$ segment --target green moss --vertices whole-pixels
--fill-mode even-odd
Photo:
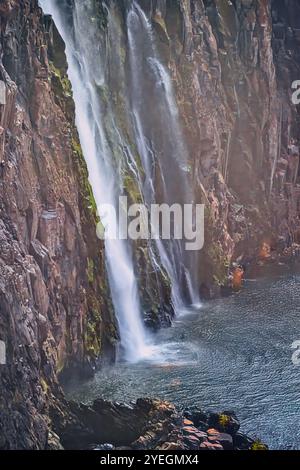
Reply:
[[[59,87],[60,87],[63,93],[66,98],[71,98],[72,96],[72,87],[67,75],[63,75],[61,71],[56,67],[55,66],[53,62],[50,62],[49,65],[52,76],[52,81],[54,81],[54,86],[56,91],[59,92]],[[55,81],[57,82],[55,87]],[[53,78],[55,79],[57,80],[53,80]]]
[[[228,415],[222,414],[219,417],[219,424],[224,428],[229,425],[230,421],[230,417]]]
[[[97,207],[93,192],[90,184],[88,178],[88,173],[86,164],[81,147],[79,140],[74,137],[73,136],[72,143],[73,152],[76,158],[78,164],[80,179],[80,185],[84,203],[85,209],[91,213],[93,217],[96,224],[99,220],[97,213]]]
[[[229,267],[229,262],[227,257],[224,253],[221,245],[219,242],[215,242],[210,245],[208,252],[209,257],[214,268],[215,273],[213,277],[216,284],[220,287],[226,285],[228,279]]]
[[[101,341],[97,323],[92,322],[91,320],[87,323],[85,331],[85,349],[86,353],[89,357],[93,359],[97,359],[100,355],[101,351]]]
[[[135,203],[139,204],[142,203],[142,197],[138,186],[133,176],[126,173],[125,177],[124,175],[123,183],[125,191],[130,200],[130,204]]]
[[[92,359],[96,359],[100,356],[102,347],[101,342],[101,328],[102,322],[101,307],[100,303],[95,296],[92,295],[89,299],[90,309],[86,321],[84,332],[84,341],[85,351],[86,355]]]
[[[89,283],[93,284],[94,280],[94,261],[92,259],[88,258],[87,263],[87,275]]]
[[[257,451],[267,451],[268,449],[269,448],[258,439],[252,444],[252,445],[250,449],[250,450]]]
[[[125,47],[121,47],[120,52],[120,56],[121,62],[124,66],[126,64],[127,52]]]
[[[40,379],[40,383],[43,391],[46,395],[47,394],[49,390],[49,387],[46,381],[42,376]]]

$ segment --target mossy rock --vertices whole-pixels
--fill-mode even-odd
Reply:
[[[95,269],[94,261],[92,259],[88,258],[87,263],[87,274],[88,280],[90,284],[93,284],[95,278],[94,277],[94,267]]]
[[[258,438],[252,445],[250,449],[250,450],[255,451],[267,451],[268,449],[268,447],[264,444]]]

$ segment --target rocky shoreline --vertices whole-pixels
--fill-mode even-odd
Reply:
[[[240,432],[240,424],[233,411],[225,411],[221,413],[205,412],[197,407],[181,410],[168,402],[153,399],[143,398],[129,404],[114,403],[100,399],[95,400],[92,405],[78,404],[74,402],[67,402],[67,413],[62,414],[57,408],[52,410],[52,430],[49,434],[46,449],[51,450],[94,450],[103,451],[120,450],[158,450],[162,451],[189,450],[269,450],[260,440],[254,440]]]

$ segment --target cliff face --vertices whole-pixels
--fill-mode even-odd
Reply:
[[[128,16],[131,1],[109,1],[107,18],[96,0],[88,2],[91,18],[97,10],[102,28],[98,34],[103,54],[107,58],[105,86],[99,87],[99,98],[106,113],[103,129],[112,145],[114,155],[122,160],[119,149],[118,136],[122,135],[122,145],[129,148],[133,155],[142,153],[132,114],[137,114],[146,135],[145,143],[148,148],[142,158],[136,158],[138,178],[126,167],[125,188],[131,202],[141,202],[140,186],[144,183],[147,193],[147,180],[154,182],[156,199],[160,202],[164,187],[163,165],[170,181],[183,191],[184,174],[181,181],[170,163],[174,151],[172,139],[167,135],[173,125],[171,135],[179,147],[181,136],[185,141],[188,156],[187,171],[195,202],[204,203],[206,208],[205,245],[197,261],[197,274],[193,276],[203,297],[210,297],[231,284],[238,265],[246,267],[254,262],[293,251],[299,245],[299,150],[298,109],[292,102],[292,82],[297,79],[299,32],[297,20],[293,17],[299,6],[292,0],[283,3],[275,1],[182,0],[178,1],[158,0],[137,2],[151,20],[154,46],[149,45],[149,37],[140,9]],[[145,310],[150,311],[153,298],[163,297],[163,305],[168,299],[168,289],[164,288],[163,296],[155,294],[163,276],[155,280],[149,245],[134,250],[141,280],[140,287]],[[165,109],[168,105],[161,89],[168,86],[161,74],[157,60],[166,67],[171,77],[177,100],[179,121],[183,134],[175,137],[174,124],[166,121]],[[155,68],[158,78],[154,92],[151,74]],[[174,202],[177,196],[169,186],[170,199]],[[115,135],[111,123],[111,113],[118,131]],[[66,1],[63,8],[72,9]],[[155,167],[147,172],[146,165]],[[161,305],[156,305],[156,310],[160,312]]]
[[[99,356],[113,358],[114,343],[116,335],[105,275],[102,246],[96,237],[96,222],[91,193],[87,180],[87,174],[73,122],[73,108],[68,82],[63,80],[57,67],[63,65],[63,47],[48,20],[44,20],[37,1],[0,1],[0,77],[1,83],[0,134],[0,339],[6,343],[6,366],[0,366],[0,448],[44,448],[47,440],[47,414],[53,391],[59,392],[56,375],[64,368],[82,364],[90,371]],[[48,56],[48,42],[51,52],[53,41],[57,41],[54,54]]]
[[[203,294],[210,295],[212,285],[228,285],[228,276],[234,262],[245,264],[257,259],[267,257],[274,252],[278,254],[295,244],[299,243],[299,202],[300,194],[298,109],[291,103],[292,83],[299,75],[299,22],[295,13],[299,7],[297,2],[259,1],[252,0],[227,2],[222,0],[188,1],[183,0],[179,2],[161,1],[154,2],[152,16],[157,32],[161,40],[161,51],[172,73],[186,137],[192,159],[191,164],[197,200],[206,204],[207,210],[205,247],[202,251],[199,266]]]

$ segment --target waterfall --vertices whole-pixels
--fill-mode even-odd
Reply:
[[[127,15],[127,34],[128,38],[131,86],[131,107],[133,116],[135,137],[146,177],[143,193],[147,204],[165,202],[171,205],[175,203],[185,204],[195,202],[189,173],[188,156],[179,122],[178,110],[169,73],[161,61],[156,46],[151,22],[137,2],[133,1]],[[198,278],[197,273],[198,256],[189,254],[184,250],[182,244],[175,240],[168,241],[156,240],[156,244],[160,257],[161,262],[166,270],[171,281],[173,303],[178,314],[185,303],[200,304],[197,282]],[[156,188],[160,185],[158,180],[154,181],[153,168],[156,164],[159,170],[161,180],[162,194],[158,196]],[[149,88],[151,103],[148,103],[150,97],[145,96],[145,83]]]
[[[84,156],[87,163],[90,181],[98,208],[105,204],[110,204],[117,208],[120,196],[124,195],[125,174],[134,180],[139,192],[139,198],[148,206],[153,203],[185,204],[194,202],[189,164],[189,157],[181,130],[177,105],[169,72],[159,56],[151,21],[137,2],[132,0],[117,2],[97,2],[93,0],[39,0],[44,12],[51,14],[65,43],[69,77],[72,85],[76,111],[76,123]],[[119,240],[105,240],[106,263],[113,303],[119,325],[121,340],[121,351],[126,361],[137,361],[153,354],[154,349],[144,328],[137,280],[135,274],[131,242]],[[171,281],[173,302],[177,314],[186,304],[199,303],[197,267],[198,263],[198,253],[185,251],[183,240],[150,240],[148,249],[154,272],[161,265]],[[100,4],[106,9],[107,18],[106,33],[98,23]],[[106,218],[106,226],[115,222]]]
[[[116,208],[121,190],[120,177],[114,167],[114,157],[106,137],[103,125],[104,119],[96,87],[104,83],[104,72],[103,55],[99,44],[94,43],[94,39],[97,35],[93,28],[89,14],[89,1],[75,1],[73,11],[74,34],[63,15],[60,6],[63,2],[57,2],[53,0],[41,0],[41,4],[45,11],[53,16],[56,25],[65,43],[68,63],[68,74],[72,85],[76,111],[76,122],[82,148],[88,167],[90,181],[98,208],[103,204],[111,204]],[[126,361],[137,361],[147,356],[149,349],[142,320],[137,286],[130,249],[125,240],[109,240],[105,241],[105,249],[108,274],[113,303],[119,324],[121,343]],[[115,222],[106,220],[107,226]],[[113,121],[109,123],[113,128]]]

